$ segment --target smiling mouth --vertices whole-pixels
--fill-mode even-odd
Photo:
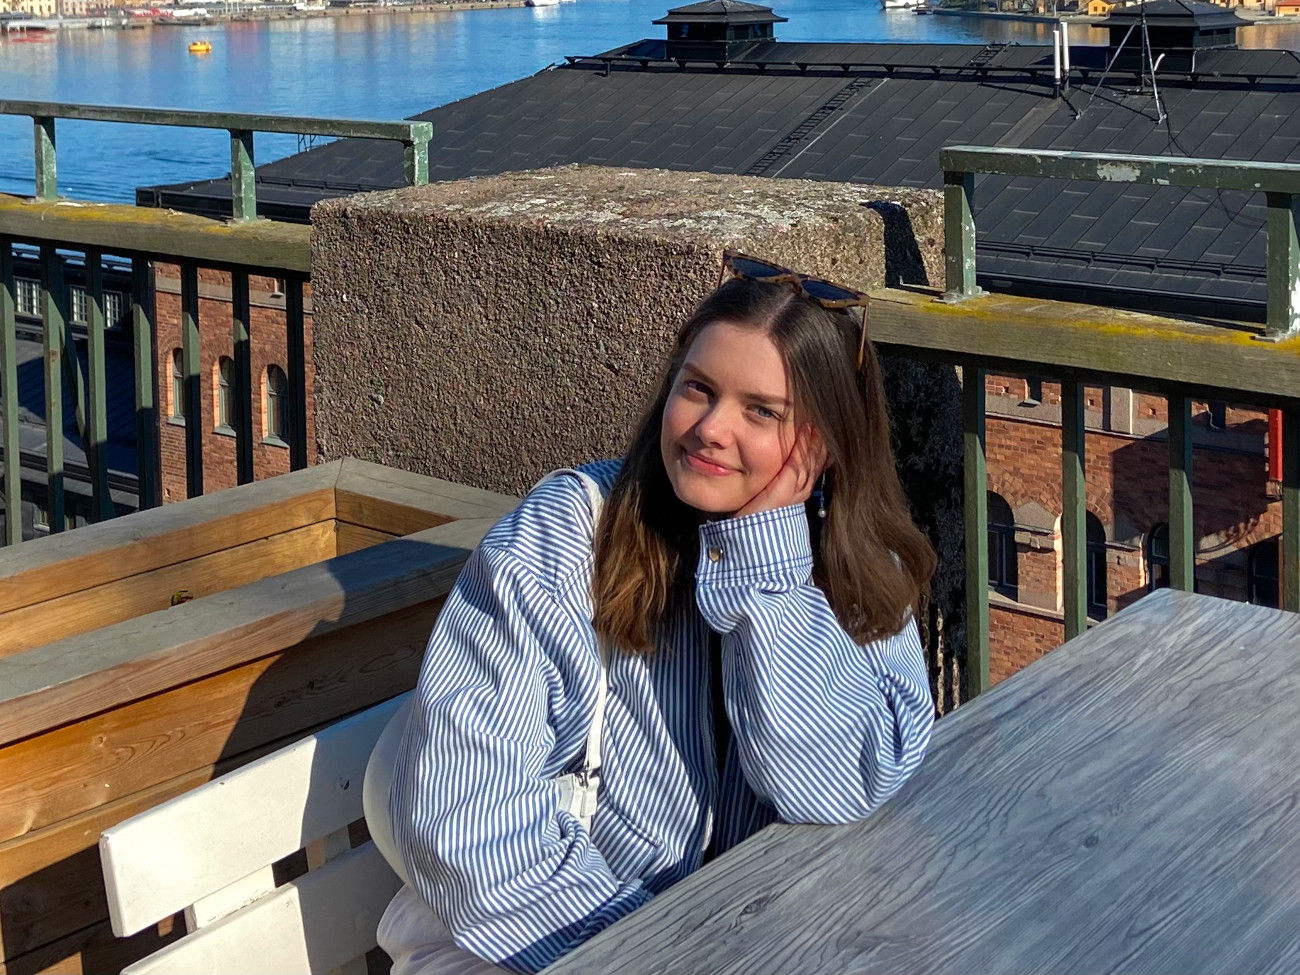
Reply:
[[[722,476],[736,473],[734,470],[712,462],[683,448],[683,453],[688,467],[696,472],[710,476]]]

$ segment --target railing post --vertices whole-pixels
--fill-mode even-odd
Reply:
[[[429,180],[429,144],[432,137],[432,123],[428,122],[412,123],[410,129],[411,139],[403,141],[404,159],[404,175],[407,185],[426,185]]]
[[[41,270],[41,309],[43,333],[46,445],[46,478],[48,493],[48,522],[51,533],[63,532],[66,527],[66,501],[65,490],[63,384],[66,369],[64,341],[67,330],[67,291],[62,260],[53,245],[42,245],[40,250]]]
[[[945,298],[951,300],[971,297],[981,293],[976,283],[976,233],[973,216],[974,173],[969,171],[946,171],[944,173],[944,236],[945,258]]]
[[[115,508],[110,493],[108,471],[107,390],[104,309],[102,279],[102,253],[96,249],[86,249],[85,256],[87,322],[87,423],[84,443],[91,479],[94,521],[104,521],[113,518]]]
[[[1195,558],[1196,544],[1193,529],[1193,516],[1191,483],[1193,462],[1191,432],[1191,400],[1184,396],[1172,396],[1167,400],[1169,451],[1169,476],[1170,584],[1173,589],[1194,592]]]
[[[1300,223],[1300,195],[1268,192],[1266,196],[1267,210],[1267,304],[1266,333],[1269,338],[1291,335],[1300,329]]]
[[[1063,501],[1062,522],[1065,639],[1069,640],[1085,632],[1087,624],[1087,605],[1085,483],[1085,456],[1084,389],[1080,382],[1062,382],[1061,387],[1061,414]]]
[[[57,182],[55,120],[52,116],[33,116],[34,129],[35,181],[35,197],[39,200],[54,200],[57,196]]]
[[[985,390],[986,370],[966,363],[962,370],[964,528],[965,539],[966,631],[966,657],[964,696],[967,701],[988,689],[990,683],[989,666],[989,619],[987,497],[985,443],[986,435]]]
[[[1279,555],[1282,585],[1282,609],[1300,613],[1300,401],[1289,401],[1282,409],[1282,506],[1283,528],[1279,546]]]
[[[181,326],[184,403],[186,475],[186,497],[191,498],[203,495],[203,427],[200,376],[200,352],[198,270],[193,263],[185,263],[180,266],[181,286]]]
[[[230,129],[231,182],[232,190],[232,218],[237,222],[256,219],[255,171],[254,166],[254,134],[251,130],[237,129]]]
[[[287,355],[289,389],[288,416],[289,425],[288,440],[290,447],[290,470],[299,470],[308,466],[305,338],[304,283],[300,277],[288,277],[285,283],[286,303]]]
[[[14,544],[22,541],[21,481],[18,403],[18,372],[16,338],[16,289],[12,247],[13,241],[6,237],[0,237],[0,407],[3,411],[3,433],[0,439],[0,447],[3,451],[3,489],[5,524],[3,544]]]
[[[250,334],[250,289],[248,272],[237,270],[232,273],[232,337],[234,378],[232,393],[235,410],[237,484],[251,483],[254,479],[254,468]]]
[[[137,445],[137,462],[138,506],[141,511],[161,504],[160,453],[154,344],[154,307],[150,274],[150,262],[141,256],[132,259],[132,323],[135,379],[136,383],[135,398]]]

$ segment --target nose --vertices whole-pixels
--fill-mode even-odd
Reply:
[[[730,411],[722,401],[718,400],[714,402],[698,421],[694,432],[702,444],[717,447],[728,446],[734,439],[734,428]]]

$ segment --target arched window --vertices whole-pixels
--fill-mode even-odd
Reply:
[[[1280,606],[1279,593],[1279,540],[1275,537],[1255,543],[1248,551],[1248,601],[1253,604],[1276,608]]]
[[[181,349],[174,349],[171,358],[171,385],[172,391],[170,415],[173,419],[185,420],[185,380]]]
[[[1149,531],[1146,541],[1147,587],[1148,592],[1170,586],[1170,570],[1169,527],[1167,523],[1159,523]]]
[[[228,431],[233,430],[235,423],[235,415],[233,399],[234,365],[233,360],[228,357],[220,357],[218,364],[217,387],[217,408],[216,412],[218,429]]]
[[[1012,599],[1018,598],[1018,577],[1014,522],[1009,504],[999,494],[989,491],[987,495],[988,521],[988,571],[990,588]]]
[[[287,408],[288,403],[287,390],[287,376],[281,368],[273,364],[267,369],[266,382],[266,437],[286,442],[288,425]]]
[[[1086,532],[1087,614],[1095,619],[1104,619],[1107,614],[1107,584],[1106,541],[1104,528],[1099,518],[1090,512],[1085,512]]]

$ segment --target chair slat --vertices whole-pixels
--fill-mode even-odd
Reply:
[[[366,843],[291,882],[267,897],[173,943],[123,970],[123,975],[228,975],[231,971],[251,975],[282,975],[289,972],[328,972],[359,958],[375,945],[374,934],[383,911],[401,884],[372,843]]]
[[[408,695],[402,695],[334,725],[105,831],[99,842],[113,931],[121,938],[135,933],[225,888],[363,817],[362,786],[367,759],[381,731]]]

